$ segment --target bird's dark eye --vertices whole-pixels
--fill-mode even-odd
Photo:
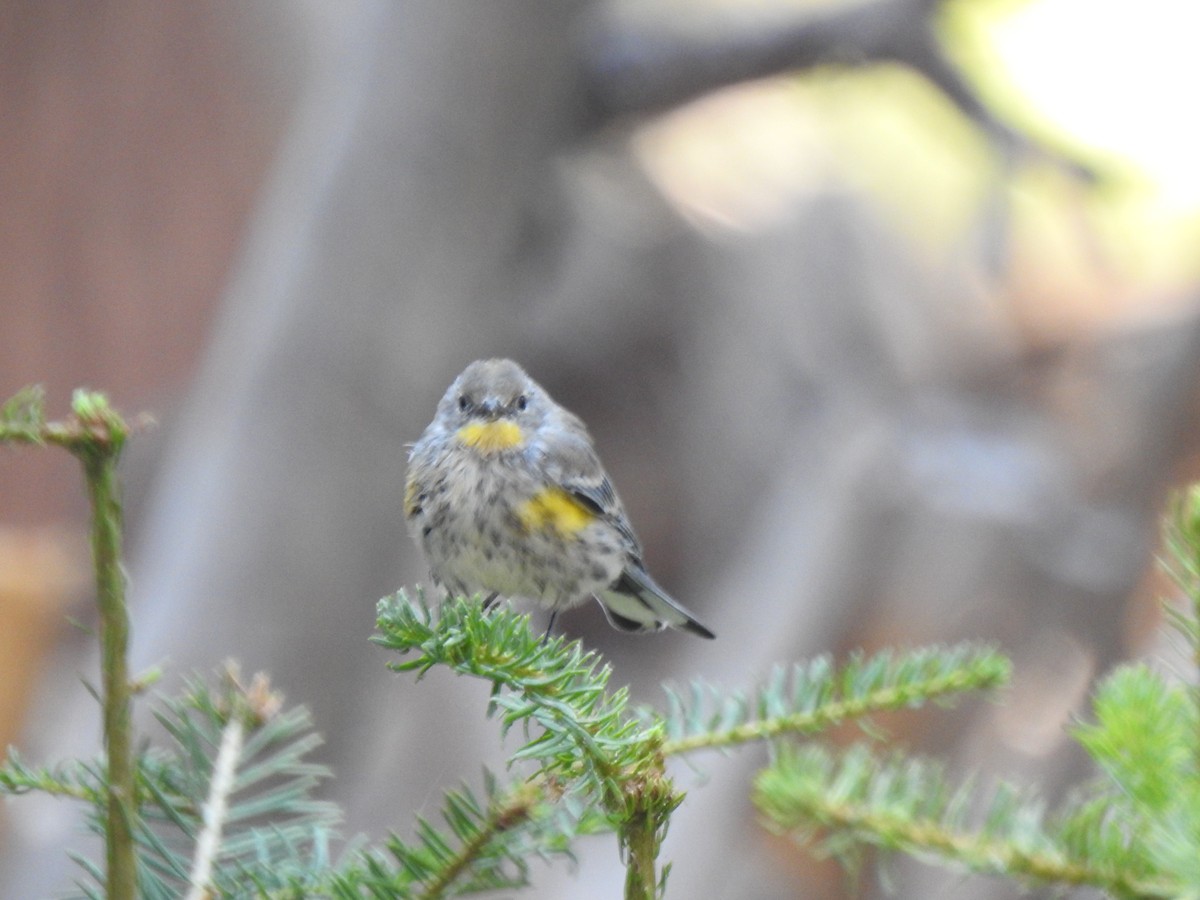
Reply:
[[[471,404],[469,397],[465,394],[458,397],[458,408],[462,411],[467,411]]]
[[[527,396],[522,394],[517,399],[516,403],[518,410],[524,411],[527,407],[528,403],[528,400]]]

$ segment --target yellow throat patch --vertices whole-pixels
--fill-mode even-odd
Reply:
[[[484,454],[488,454],[518,447],[524,443],[524,436],[520,428],[516,423],[506,420],[497,420],[488,422],[472,422],[459,429],[456,436],[460,443]]]
[[[579,532],[596,518],[590,509],[561,488],[551,487],[536,494],[517,509],[517,515],[526,531],[553,530],[562,535],[573,535]]]

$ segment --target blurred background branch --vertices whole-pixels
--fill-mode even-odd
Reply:
[[[723,13],[709,10],[710,23],[696,27],[704,15],[666,19],[649,4],[598,4],[599,14],[585,33],[583,53],[586,91],[584,107],[597,126],[631,113],[655,113],[729,85],[789,73],[800,73],[823,67],[898,63],[921,75],[945,95],[962,114],[992,139],[1000,150],[1016,157],[1051,161],[1085,183],[1096,180],[1092,166],[1046,146],[1001,120],[947,55],[935,21],[946,0],[872,0],[868,2],[808,5],[781,4],[771,16],[748,16],[743,5],[730,4]]]

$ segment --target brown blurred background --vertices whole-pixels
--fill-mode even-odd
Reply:
[[[1117,659],[1157,649],[1152,554],[1164,492],[1196,472],[1195,392],[1200,350],[1192,211],[1161,212],[1153,185],[1126,161],[1057,137],[985,48],[1001,4],[969,16],[966,4],[882,3],[839,25],[853,70],[806,56],[781,75],[751,63],[725,73],[705,53],[746,33],[779,33],[846,5],[760,2],[714,4],[542,2],[156,3],[106,0],[88,4],[8,3],[0,13],[0,397],[38,381],[58,414],[79,384],[105,389],[124,412],[150,411],[159,424],[133,441],[126,460],[136,665],[166,667],[167,682],[234,657],[313,709],[350,832],[406,831],[447,787],[503,760],[478,686],[435,677],[418,686],[391,678],[369,636],[376,598],[425,575],[400,519],[405,442],[417,438],[445,384],[473,357],[510,354],[589,424],[661,579],[720,634],[710,646],[674,634],[635,640],[610,632],[595,607],[562,616],[562,627],[603,651],[640,701],[659,703],[664,680],[749,685],[778,663],[829,651],[971,639],[998,641],[1016,660],[1017,678],[1005,700],[893,723],[905,744],[948,758],[953,767],[1042,784],[1053,798],[1085,772],[1063,729],[1085,706],[1090,682]],[[36,760],[94,753],[99,722],[79,679],[95,679],[88,634],[66,620],[90,621],[82,494],[72,461],[55,451],[0,453],[0,738]],[[671,826],[672,891],[689,897],[844,897],[849,889],[835,869],[760,831],[747,798],[750,775],[764,756],[754,751],[680,770],[692,792]],[[22,797],[0,810],[0,897],[45,896],[71,883],[68,846],[90,852],[69,807]],[[621,881],[615,847],[599,840],[585,847],[579,871],[540,870],[531,897],[612,897]],[[899,897],[1015,897],[1009,885],[898,863],[890,875]],[[881,50],[864,37],[891,6],[914,31]],[[627,47],[684,47],[629,74]],[[939,77],[930,37],[969,78]]]
[[[300,66],[287,66],[280,39],[250,4],[238,12],[208,2],[168,8],[154,3],[109,2],[83,5],[12,3],[0,10],[0,161],[0,267],[6,275],[0,293],[0,389],[6,398],[25,384],[44,384],[53,410],[61,414],[74,387],[90,386],[107,391],[125,410],[157,410],[169,417],[194,374],[260,186],[288,119]],[[65,639],[63,610],[86,617],[87,558],[81,533],[87,511],[75,463],[64,454],[5,451],[0,469],[0,613],[3,617],[0,685],[0,745],[14,742],[31,686],[53,641]],[[272,42],[271,62],[265,65],[254,57]]]

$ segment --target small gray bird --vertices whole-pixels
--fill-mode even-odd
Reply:
[[[500,597],[528,597],[552,609],[549,630],[558,611],[595,596],[614,629],[637,633],[669,626],[711,639],[714,634],[656,584],[643,567],[642,549],[581,420],[557,404],[518,364],[504,358],[472,362],[455,380],[438,404],[435,417],[411,451],[404,508],[410,531],[427,558],[434,581],[454,595],[485,594],[488,607]]]

